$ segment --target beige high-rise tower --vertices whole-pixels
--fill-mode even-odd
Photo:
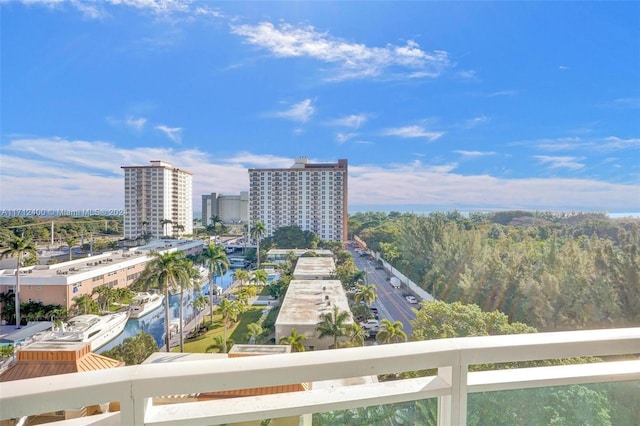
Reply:
[[[289,168],[249,169],[250,190],[249,197],[250,228],[258,221],[264,222],[267,231],[265,236],[271,235],[275,229],[285,226],[298,226],[302,229],[315,232],[321,239],[329,241],[346,241],[348,214],[347,204],[348,194],[348,164],[346,159],[342,159],[335,163],[309,163],[306,157],[296,158],[294,165]]]
[[[161,161],[151,161],[151,166],[122,166],[125,174],[125,198],[124,239],[151,238],[158,238],[164,236],[178,237],[193,233],[192,173],[173,167],[168,163]]]

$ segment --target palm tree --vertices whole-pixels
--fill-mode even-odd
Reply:
[[[319,338],[327,337],[328,336],[333,337],[334,341],[332,347],[337,349],[337,342],[339,337],[347,336],[348,330],[350,326],[347,322],[351,317],[349,312],[339,310],[338,306],[333,306],[333,310],[331,312],[320,314],[320,321],[316,326],[316,330],[319,331]]]
[[[197,311],[196,315],[196,319],[197,319],[197,315],[203,310],[205,309],[208,303],[207,297],[203,295],[201,295],[197,297],[191,302],[191,307]],[[196,331],[200,329],[200,324],[196,322]]]
[[[179,334],[180,352],[184,352],[183,320],[183,302],[184,292],[193,288],[199,289],[199,283],[200,275],[199,271],[195,268],[190,260],[184,258],[180,260],[189,275],[190,280],[179,280]]]
[[[185,262],[184,252],[179,251],[163,253],[153,251],[151,254],[152,260],[148,262],[142,274],[139,279],[145,288],[156,288],[163,292],[165,297],[164,301],[165,305],[165,336],[166,352],[170,351],[169,299],[169,290],[180,291],[182,282],[190,282],[192,278],[192,273],[187,262]]]
[[[257,269],[260,269],[260,240],[266,232],[266,227],[264,223],[259,221],[254,224],[254,226],[251,230],[251,237],[255,239],[257,248],[256,252],[257,264]]]
[[[304,334],[298,334],[296,329],[294,327],[289,336],[284,336],[279,340],[279,344],[290,345],[293,352],[305,352],[305,347],[303,341],[309,338]]]
[[[397,320],[392,322],[387,319],[382,319],[380,323],[381,327],[376,336],[376,342],[383,344],[394,343],[407,342],[407,334],[403,330],[403,326],[402,322]]]
[[[223,342],[223,353],[226,353],[227,351],[226,343],[228,338],[227,335],[228,329],[231,324],[237,320],[237,316],[242,312],[243,308],[242,304],[238,301],[230,301],[225,298],[218,305],[216,310],[219,312],[222,317],[224,334],[222,344]]]
[[[229,349],[233,346],[235,342],[231,339],[223,339],[223,337],[219,335],[213,337],[214,343],[209,346],[205,349],[205,352],[209,352],[212,351],[222,353],[227,353]]]
[[[173,226],[173,235],[175,236],[179,236],[184,232],[185,226],[181,224],[177,224]]]
[[[0,253],[0,260],[9,257],[17,257],[17,266],[15,272],[16,281],[15,292],[15,304],[16,324],[16,328],[20,328],[21,324],[20,307],[20,279],[19,281],[20,273],[20,268],[22,265],[25,254],[31,256],[36,257],[37,253],[35,245],[30,239],[25,239],[16,236],[8,242],[8,247],[1,252]]]
[[[92,299],[90,295],[84,294],[86,295],[77,296],[73,298],[74,305],[73,310],[79,314],[99,314],[100,310],[98,303]]]
[[[244,283],[249,281],[250,279],[250,275],[248,271],[243,269],[239,269],[234,272],[234,273],[233,277],[234,281],[239,281],[240,283],[241,289],[244,285]]]
[[[163,228],[163,237],[166,236],[167,236],[166,226],[167,224],[171,224],[173,223],[172,220],[168,219],[161,219],[160,221],[161,225]]]
[[[253,273],[250,281],[254,283],[259,286],[265,286],[268,280],[268,273],[263,269],[259,269],[253,272]]]
[[[64,240],[67,245],[69,249],[69,261],[73,260],[72,259],[72,248],[76,241],[75,237],[68,237]]]
[[[93,289],[92,294],[98,294],[97,302],[99,306],[102,311],[108,311],[111,305],[116,299],[116,290],[110,287],[104,285]]]
[[[377,292],[376,287],[373,283],[368,285],[356,285],[355,303],[359,303],[363,300],[367,305],[371,305],[377,298]]]
[[[349,336],[351,340],[351,344],[354,346],[364,346],[364,342],[369,335],[368,331],[356,323],[354,323],[349,330]]]
[[[216,275],[222,276],[229,270],[230,262],[228,258],[224,247],[215,245],[214,243],[210,243],[204,250],[202,253],[202,258],[208,263],[209,277],[209,301],[211,320],[213,324],[213,290],[215,278]]]
[[[354,271],[351,277],[351,282],[349,283],[350,285],[355,284],[362,281],[363,283],[366,279],[367,273],[363,270],[358,270]]]
[[[248,331],[247,335],[248,343],[253,342],[254,344],[257,343],[258,338],[263,334],[264,330],[258,321],[254,323],[251,323],[247,325],[247,329]]]

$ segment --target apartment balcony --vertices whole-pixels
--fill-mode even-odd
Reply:
[[[475,395],[479,393],[602,383],[615,384],[640,380],[640,328],[615,329],[447,339],[321,351],[260,356],[259,362],[253,357],[144,364],[107,370],[53,376],[2,383],[0,394],[0,418],[9,419],[78,407],[119,402],[120,411],[56,422],[60,426],[81,425],[208,425],[258,421],[265,419],[300,417],[300,424],[311,424],[309,415],[365,407],[386,407],[391,410],[399,404],[437,398],[437,416],[439,425],[467,425],[467,411],[472,409]],[[350,384],[341,386],[311,386],[310,390],[221,399],[184,401],[198,394],[289,385],[293,383],[317,383],[329,380],[341,380]],[[476,372],[468,371],[471,365],[567,358],[568,357],[599,357],[617,360],[582,364],[508,369]],[[377,377],[403,372],[433,370],[435,375],[378,382]],[[509,399],[497,399],[498,403],[508,404]],[[154,404],[161,397],[167,397],[162,404]],[[367,381],[353,379],[365,377],[375,378]]]

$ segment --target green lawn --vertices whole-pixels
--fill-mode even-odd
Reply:
[[[228,330],[228,337],[234,340],[235,343],[242,344],[247,343],[247,325],[257,321],[261,318],[262,307],[249,306],[245,312],[239,316],[238,322]],[[214,314],[214,327],[204,335],[194,339],[186,339],[184,345],[184,351],[187,353],[204,353],[206,348],[213,343],[213,337],[219,335],[223,335],[223,329],[220,316]],[[173,352],[179,352],[179,347],[172,349]],[[208,323],[207,319],[204,323]]]

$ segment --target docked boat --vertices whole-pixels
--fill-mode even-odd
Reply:
[[[161,306],[164,300],[164,295],[159,294],[155,293],[142,292],[135,294],[133,302],[130,306],[130,318],[140,318],[152,312]]]
[[[51,331],[44,333],[36,338],[37,340],[48,341],[75,342],[84,342],[91,343],[91,350],[95,351],[117,337],[124,329],[130,314],[126,311],[102,316],[90,314],[80,315],[72,318],[58,327],[54,327]]]

